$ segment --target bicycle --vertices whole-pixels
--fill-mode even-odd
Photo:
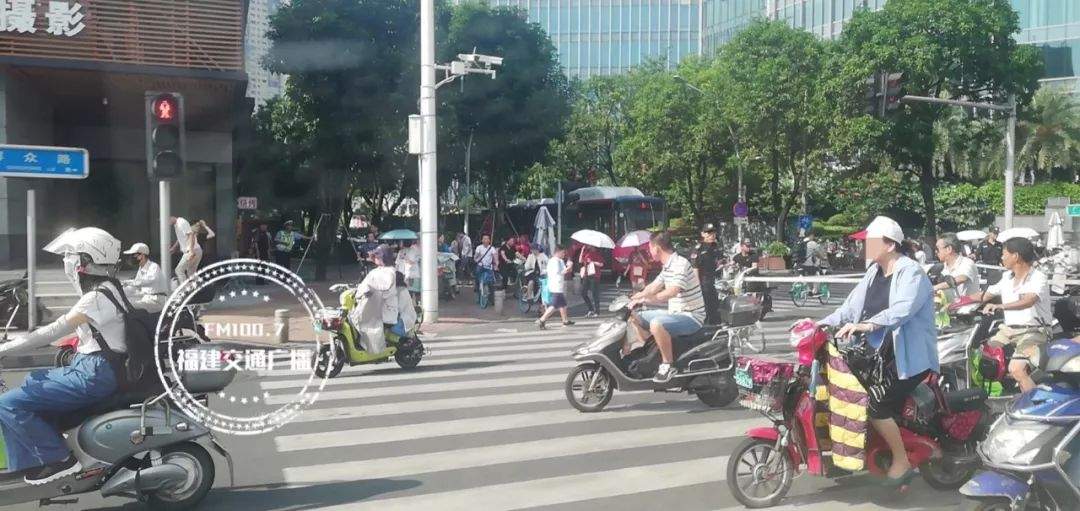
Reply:
[[[793,283],[789,293],[793,303],[798,307],[804,307],[810,298],[817,298],[822,305],[828,304],[831,298],[831,291],[828,283],[823,282],[819,283],[817,293],[813,293],[811,285],[806,282],[800,281]],[[797,270],[801,276],[806,276],[809,271],[814,275],[826,275],[829,270],[822,268],[815,268],[813,271],[806,267],[801,267]]]
[[[476,272],[477,288],[477,302],[482,310],[487,308],[493,300],[495,278],[494,271],[488,268],[478,268]]]
[[[541,276],[537,279],[526,279],[526,284],[521,286],[518,301],[519,312],[526,314],[530,312],[534,304],[541,304],[542,292],[540,291],[546,287],[546,276]]]

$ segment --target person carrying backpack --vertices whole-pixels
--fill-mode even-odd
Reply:
[[[120,388],[125,379],[126,367],[123,355],[128,352],[127,315],[115,303],[114,297],[123,297],[122,288],[113,276],[120,257],[121,242],[104,230],[89,227],[66,231],[43,248],[47,251],[63,257],[65,275],[82,297],[68,312],[52,323],[0,345],[0,355],[8,356],[33,350],[73,333],[79,338],[75,359],[69,367],[32,371],[21,386],[0,394],[0,423],[7,446],[10,471],[25,471],[25,482],[34,485],[44,484],[81,471],[83,467],[68,449],[62,437],[43,417],[82,409],[109,398]]]

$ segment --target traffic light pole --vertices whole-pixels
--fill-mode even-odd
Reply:
[[[1013,228],[1014,218],[1014,192],[1015,154],[1015,137],[1017,114],[1015,98],[1010,98],[1009,104],[1006,105],[929,97],[906,95],[900,98],[900,102],[916,102],[938,104],[1003,112],[1007,112],[1009,116],[1007,124],[1006,141],[1006,164],[1004,180],[1005,191],[1004,202],[1005,229]]]
[[[163,273],[165,282],[170,282],[172,269],[171,262],[171,255],[169,251],[170,243],[170,232],[171,200],[170,194],[171,190],[170,182],[167,180],[159,180],[159,251],[161,259],[160,270]]]

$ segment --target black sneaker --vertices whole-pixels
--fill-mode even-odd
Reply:
[[[575,324],[575,322],[571,320],[572,321],[569,321],[563,322],[563,326],[571,326]]]
[[[544,330],[546,329],[546,325],[544,321],[538,319],[538,320],[535,321],[535,323],[540,330]]]
[[[82,466],[76,458],[70,456],[62,461],[28,470],[23,480],[28,484],[33,485],[39,485],[48,483],[79,472],[82,470]]]

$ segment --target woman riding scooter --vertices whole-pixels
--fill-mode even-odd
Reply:
[[[870,264],[863,278],[838,310],[819,322],[823,325],[841,327],[836,336],[849,338],[858,332],[866,334],[867,341],[882,359],[886,368],[886,376],[869,389],[868,415],[871,423],[888,445],[893,455],[884,485],[896,489],[909,483],[915,474],[906,452],[896,418],[900,416],[906,399],[930,372],[937,372],[939,367],[932,287],[928,278],[919,265],[904,252],[904,234],[899,225],[890,218],[879,216],[866,229],[866,260]]]
[[[121,292],[113,278],[121,247],[121,242],[102,229],[89,227],[65,232],[48,244],[43,250],[63,256],[65,275],[82,296],[69,312],[54,322],[0,346],[0,355],[9,355],[31,351],[72,333],[78,333],[77,355],[70,367],[32,371],[21,386],[0,395],[0,421],[8,451],[10,471],[23,471],[27,483],[34,485],[44,484],[81,471],[83,467],[71,453],[58,433],[42,416],[78,410],[110,397],[118,387],[118,379],[113,364],[126,347],[123,316],[104,291],[119,301]]]

